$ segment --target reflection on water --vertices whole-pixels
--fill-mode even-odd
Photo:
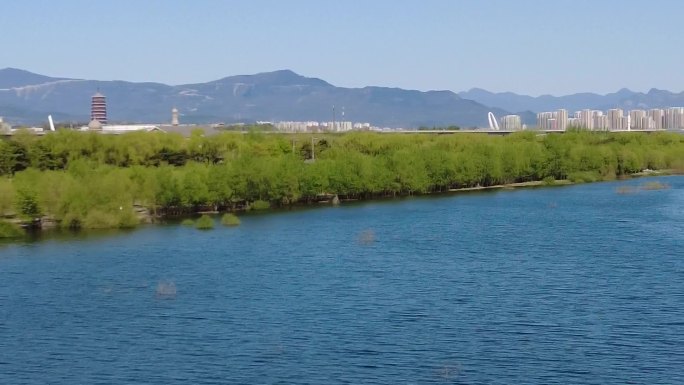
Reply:
[[[159,298],[171,299],[176,297],[177,291],[175,283],[172,281],[165,280],[161,281],[157,284],[156,291],[156,296]]]

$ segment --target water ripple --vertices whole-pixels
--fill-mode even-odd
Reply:
[[[63,239],[3,247],[0,262],[0,384],[136,383],[153,384],[519,384],[684,384],[684,222],[684,177],[666,178],[671,190],[624,195],[614,193],[621,182],[360,204],[244,217],[240,228],[200,232],[180,226],[154,226],[108,238]]]

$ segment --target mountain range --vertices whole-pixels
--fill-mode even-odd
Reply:
[[[227,77],[206,83],[175,85],[148,82],[104,81],[50,77],[12,68],[0,69],[0,115],[13,124],[42,124],[50,113],[57,122],[88,122],[91,96],[98,91],[107,96],[108,115],[110,122],[164,123],[170,121],[170,111],[174,106],[180,111],[181,123],[249,122],[262,121],[329,121],[333,119],[366,122],[379,126],[394,127],[446,126],[477,127],[487,126],[487,113],[491,111],[497,116],[513,113],[520,114],[526,123],[534,125],[536,112],[565,108],[571,111],[584,108],[601,109],[620,107],[627,109],[661,107],[684,104],[684,93],[674,94],[667,91],[652,90],[645,94],[624,90],[605,95],[585,93],[557,97],[548,95],[533,97],[511,93],[492,93],[485,90],[475,89],[457,94],[450,91],[421,91],[382,87],[347,88],[334,86],[321,79],[305,77],[288,70]]]
[[[7,68],[0,71],[0,116],[11,122],[43,122],[50,113],[57,121],[71,121],[88,122],[91,96],[98,91],[107,97],[108,119],[112,122],[169,122],[172,107],[178,108],[182,123],[248,122],[263,121],[331,121],[335,113],[335,120],[348,120],[356,122],[368,122],[378,126],[399,127],[442,126],[450,125],[479,126],[486,124],[489,107],[462,98],[450,91],[430,91],[426,92],[380,87],[348,88],[336,87],[320,79],[304,77],[288,70],[228,77],[211,82],[173,86],[157,83],[137,83],[121,81],[103,81],[57,78],[52,78],[17,69]],[[500,109],[492,109],[498,115],[508,113]]]
[[[457,93],[460,97],[476,101],[484,105],[493,106],[506,110],[512,111],[527,110],[535,112],[552,111],[563,108],[571,112],[584,109],[605,110],[616,108],[621,108],[625,111],[635,109],[664,108],[678,106],[684,106],[684,93],[674,93],[664,90],[652,89],[646,93],[636,92],[624,88],[616,92],[603,95],[592,93],[579,93],[562,96],[543,95],[536,97],[516,94],[511,92],[495,93],[478,88],[474,88],[468,91]]]

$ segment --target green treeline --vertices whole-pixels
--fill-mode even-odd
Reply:
[[[684,169],[684,136],[670,133],[604,133],[576,132],[540,136],[531,131],[505,136],[470,134],[441,135],[356,133],[300,135],[228,132],[206,137],[197,132],[189,138],[161,132],[108,135],[59,130],[41,137],[22,133],[0,142],[0,217],[10,215],[29,220],[46,216],[56,220],[61,227],[134,227],[139,219],[134,209],[143,207],[158,215],[206,210],[225,211],[252,207],[259,208],[314,201],[320,197],[360,198],[438,192],[453,188],[492,185],[549,179],[567,179],[580,182],[610,179],[647,169]],[[313,141],[315,160],[310,162]]]

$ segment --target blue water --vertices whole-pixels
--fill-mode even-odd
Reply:
[[[48,237],[39,241],[0,245],[0,384],[485,384],[684,384],[684,177],[665,177],[564,187],[517,190],[350,204],[316,209],[242,216],[242,226],[203,231],[176,225],[155,225],[129,232],[100,235]],[[637,186],[655,179],[670,185],[669,189],[643,192]],[[631,193],[617,193],[619,186],[633,186]]]

